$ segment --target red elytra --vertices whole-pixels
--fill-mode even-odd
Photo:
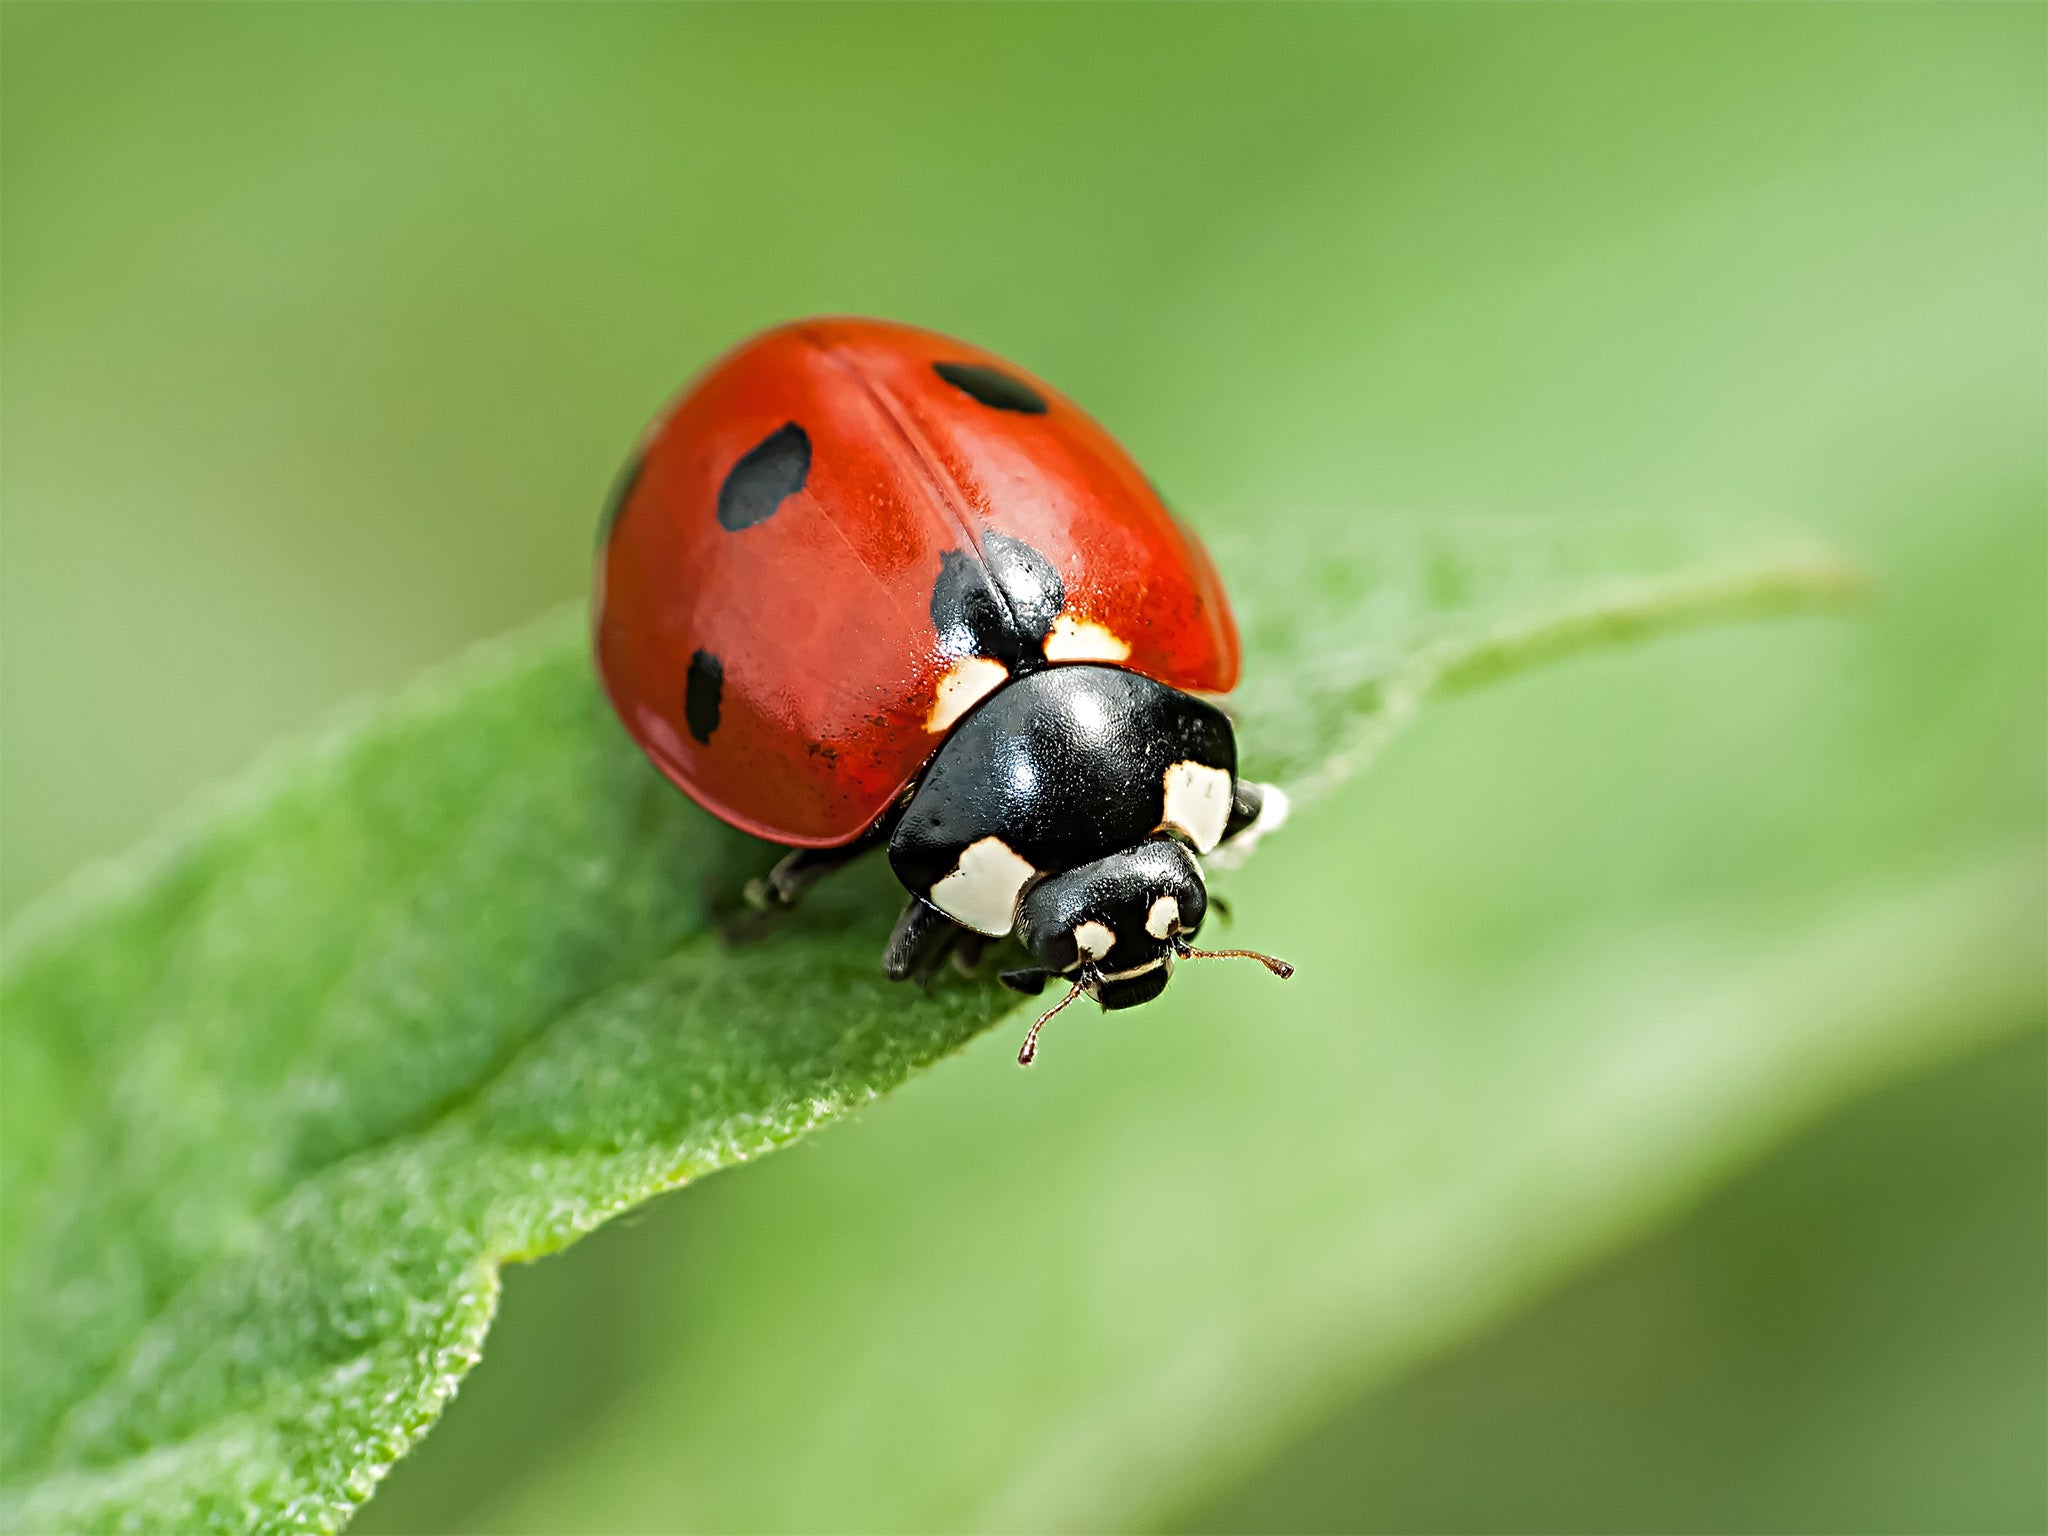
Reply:
[[[612,511],[600,555],[595,647],[604,684],[632,736],[669,778],[706,809],[746,831],[792,847],[830,848],[853,841],[901,796],[944,738],[941,682],[962,658],[934,622],[934,588],[948,552],[979,558],[987,534],[1010,535],[1044,555],[1065,585],[1065,620],[1106,632],[1121,649],[1093,654],[1180,690],[1226,693],[1239,677],[1239,641],[1224,591],[1206,552],[1157,497],[1140,469],[1100,425],[1054,389],[983,349],[913,326],[863,319],[810,319],[756,335],[715,363],[647,430]]]

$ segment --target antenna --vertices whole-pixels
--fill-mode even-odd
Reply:
[[[1223,958],[1249,958],[1259,962],[1278,978],[1287,979],[1295,975],[1295,966],[1283,960],[1251,949],[1234,949],[1210,950],[1198,949],[1183,943],[1176,946],[1178,954],[1183,958],[1196,959]]]
[[[1074,1001],[1083,992],[1082,983],[1077,980],[1064,998],[1045,1013],[1033,1024],[1018,1055],[1019,1066],[1028,1066],[1035,1057],[1039,1032],[1047,1021]]]

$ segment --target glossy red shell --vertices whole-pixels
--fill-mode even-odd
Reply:
[[[834,846],[854,839],[907,787],[944,737],[928,728],[939,682],[957,658],[944,650],[930,609],[943,553],[978,549],[984,531],[1013,535],[1045,555],[1065,582],[1067,616],[1103,626],[1130,647],[1123,665],[1183,690],[1226,692],[1239,675],[1239,642],[1223,589],[1207,553],[1161,502],[1140,470],[1101,426],[1050,387],[988,352],[922,329],[866,319],[797,322],[756,336],[713,365],[649,429],[600,553],[594,641],[602,679],[627,730],[669,778],[707,809],[744,830],[787,845]],[[810,461],[804,485],[759,522],[730,532],[716,515],[721,486],[740,459],[792,421],[809,437]],[[1025,382],[1047,402],[1043,415],[991,408],[939,376],[935,363],[986,365]],[[722,674],[715,729],[700,742],[686,715],[687,674],[698,652],[715,657]]]

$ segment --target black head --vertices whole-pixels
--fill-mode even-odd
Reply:
[[[1072,980],[1106,1009],[1119,1009],[1150,1001],[1164,989],[1181,944],[1199,930],[1208,909],[1205,885],[1193,855],[1178,839],[1160,835],[1119,853],[1040,880],[1025,896],[1018,913],[1018,936],[1046,972]]]
[[[1052,1016],[1085,993],[1109,1011],[1149,1002],[1163,991],[1177,960],[1191,958],[1251,958],[1282,979],[1292,976],[1292,965],[1252,950],[1199,950],[1189,941],[1207,916],[1208,900],[1201,873],[1190,850],[1174,836],[1158,836],[1117,854],[1041,880],[1027,891],[1018,913],[1017,934],[1040,964],[1004,974],[1001,979],[1016,990],[1037,994],[1053,979],[1070,982],[1068,994],[1034,1023],[1019,1054],[1020,1065],[1033,1061],[1039,1031]]]

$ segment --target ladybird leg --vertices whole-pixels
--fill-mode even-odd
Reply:
[[[849,846],[827,849],[798,849],[784,856],[765,876],[749,880],[744,889],[744,898],[749,906],[760,911],[793,906],[809,887],[866,852],[871,845]]]
[[[901,914],[885,950],[882,963],[885,974],[892,980],[899,981],[921,976],[945,958],[952,948],[961,930],[954,921],[922,898],[913,896]]]
[[[1241,779],[1234,786],[1231,810],[1217,848],[1229,848],[1231,853],[1219,862],[1219,867],[1231,867],[1247,855],[1264,835],[1279,828],[1287,821],[1290,811],[1290,799],[1278,785],[1252,783]]]
[[[938,980],[948,959],[954,954],[967,931],[955,925],[952,930],[936,941],[913,974],[912,979],[923,990],[929,992]]]
[[[979,965],[989,941],[985,935],[971,931],[963,931],[952,953],[951,959],[954,969],[963,976],[972,977],[976,975]]]
[[[794,850],[784,856],[765,876],[748,881],[743,892],[746,903],[758,912],[793,906],[810,886],[886,842],[900,817],[900,806],[879,819],[852,842],[837,847]]]
[[[1226,842],[1257,822],[1264,807],[1265,787],[1239,778],[1234,790],[1231,808],[1220,842]]]

